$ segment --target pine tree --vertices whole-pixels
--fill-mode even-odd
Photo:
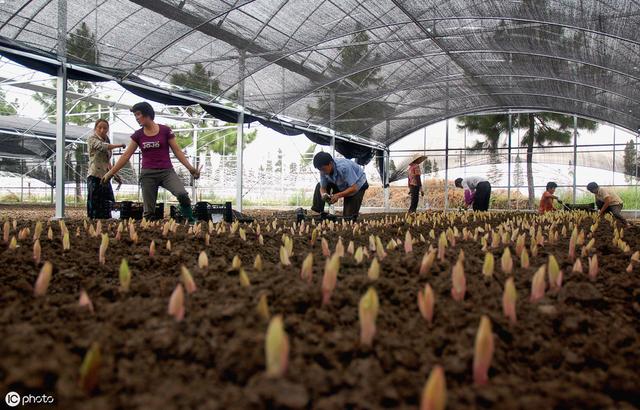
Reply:
[[[345,77],[343,81],[335,83],[319,92],[319,96],[315,106],[308,106],[307,110],[312,120],[316,122],[329,124],[330,120],[331,94],[334,94],[335,115],[342,121],[335,123],[336,130],[342,133],[351,134],[358,134],[364,137],[370,137],[371,133],[370,127],[378,122],[378,118],[384,118],[385,104],[378,101],[371,101],[363,104],[361,100],[353,98],[354,89],[364,90],[377,88],[382,82],[383,78],[379,76],[382,68],[374,68],[363,70],[357,70],[352,74]],[[358,30],[344,45],[335,63],[327,69],[338,74],[348,72],[363,66],[372,64],[378,56],[369,52],[369,34],[363,30]],[[369,130],[363,132],[364,128]]]
[[[522,162],[521,158],[518,153],[515,159],[515,162],[513,174],[513,182],[514,186],[519,187],[523,186],[525,181],[524,180],[524,174],[522,166]]]
[[[6,98],[6,93],[4,90],[0,90],[0,115],[15,115],[19,106],[17,100],[14,102],[9,102]]]
[[[625,180],[628,184],[632,181],[634,176],[636,176],[638,164],[637,161],[637,152],[634,141],[631,138],[626,145],[624,151],[624,158],[623,156],[624,167]]]
[[[426,175],[431,174],[432,170],[432,164],[431,160],[427,158],[421,163],[422,173]]]
[[[487,178],[492,185],[499,185],[502,179],[503,173],[499,166],[501,163],[499,155],[496,151],[492,151],[489,155],[490,159],[490,166],[487,173]]]
[[[281,148],[278,148],[277,153],[277,160],[275,164],[275,172],[279,174],[281,174],[283,171],[283,153]]]

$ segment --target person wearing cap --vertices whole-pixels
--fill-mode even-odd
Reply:
[[[409,194],[411,199],[410,206],[408,212],[412,213],[416,212],[419,200],[420,195],[424,196],[424,191],[422,185],[420,167],[420,162],[426,157],[418,157],[412,161],[409,165],[408,174],[408,178]]]
[[[457,178],[455,181],[455,186],[464,189],[464,201],[467,208],[471,206],[474,211],[488,211],[491,192],[491,186],[488,180],[482,177],[472,176],[473,177],[461,178]]]
[[[368,184],[365,173],[359,165],[350,160],[342,158],[333,158],[328,152],[319,152],[313,157],[313,166],[320,171],[320,181],[316,186],[313,199],[312,210],[323,215],[325,202],[332,204],[336,203],[340,198],[344,198],[343,216],[348,218],[357,219],[365,192],[368,188]]]
[[[596,205],[599,210],[599,217],[603,217],[605,213],[610,213],[617,219],[626,226],[630,223],[623,217],[621,213],[623,206],[623,201],[615,191],[609,188],[601,187],[595,182],[590,182],[587,186],[587,190],[595,195]]]

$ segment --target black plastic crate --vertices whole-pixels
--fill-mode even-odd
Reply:
[[[142,203],[130,201],[123,201],[114,203],[113,210],[120,210],[120,219],[126,220],[132,218],[135,220],[142,220],[144,212],[144,208]],[[164,203],[157,203],[156,206],[154,218],[157,219],[164,219]]]
[[[200,221],[208,221],[214,219],[212,215],[221,215],[220,219],[230,223],[234,220],[231,202],[227,202],[224,204],[213,204],[202,201],[204,202],[199,202],[192,206],[194,217]],[[177,221],[182,222],[184,218],[180,210],[179,206],[172,205],[170,208],[170,214],[171,218]]]
[[[595,203],[583,204],[572,204],[564,203],[564,206],[569,210],[580,210],[595,211]]]

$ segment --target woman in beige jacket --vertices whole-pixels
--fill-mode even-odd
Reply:
[[[103,119],[98,119],[95,124],[93,134],[88,138],[87,142],[89,153],[89,167],[87,181],[87,213],[89,218],[94,219],[107,219],[111,217],[111,208],[110,203],[115,201],[113,191],[110,183],[102,184],[100,179],[108,172],[111,167],[111,157],[113,148],[114,149],[127,147],[123,144],[111,144],[108,136],[109,126],[109,122]],[[116,181],[121,183],[120,177],[116,175]]]

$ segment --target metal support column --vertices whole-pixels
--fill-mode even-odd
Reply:
[[[242,212],[243,175],[243,148],[244,136],[243,132],[244,112],[244,83],[245,61],[245,50],[239,50],[239,73],[238,96],[238,101],[241,109],[238,115],[237,131],[236,166],[237,170],[236,179],[236,208],[238,212]]]
[[[573,168],[573,195],[572,193],[573,203],[577,202],[576,201],[577,177],[577,140],[578,136],[577,125],[577,116],[575,115],[573,116],[574,122],[574,135]]]
[[[390,157],[390,152],[388,146],[384,152],[385,157],[384,158],[383,188],[384,198],[384,203],[385,211],[389,211],[390,207],[389,198],[389,179]],[[387,142],[390,137],[390,120],[386,120],[386,130],[385,132]]]
[[[512,143],[511,138],[512,140],[512,116],[510,112],[508,115],[508,187],[507,192],[508,198],[507,205],[507,209],[511,209],[511,161]]]
[[[193,135],[193,143],[194,147],[193,149],[192,166],[197,169],[199,167],[198,160],[198,135],[199,129],[198,131],[199,124],[194,126]],[[193,202],[197,202],[197,180],[191,176],[192,186],[192,198]]]
[[[638,217],[638,210],[639,206],[638,205],[639,201],[638,190],[638,178],[640,165],[639,158],[638,154],[639,144],[638,145],[640,134],[640,129],[639,127],[636,134],[635,151],[635,165],[634,163],[635,169],[635,201],[636,205],[635,207],[634,218],[637,219]]]
[[[448,182],[449,160],[449,119],[447,117],[445,127],[445,167],[444,190],[444,211],[446,212],[448,209],[448,201],[449,203],[448,193],[449,187]]]
[[[67,9],[67,0],[59,0],[58,3],[57,52],[62,62],[58,72],[56,84],[56,159],[55,163],[56,169],[55,219],[60,219],[65,217],[65,159],[66,111],[65,107],[67,83],[67,74],[65,65],[66,61]]]
[[[384,150],[383,171],[382,181],[383,181],[384,206],[385,211],[389,211],[390,207],[389,198],[389,176],[390,154],[389,150],[388,148]]]
[[[332,133],[331,142],[331,156],[335,158],[335,135],[336,131],[335,126],[335,91],[332,89],[330,89],[330,116],[329,120],[330,128]]]
[[[447,96],[445,108],[446,123],[445,126],[445,168],[444,191],[444,212],[447,213],[449,199],[448,196],[448,182],[449,160],[449,115],[450,91],[449,82],[447,79],[446,86],[446,96]],[[447,78],[449,77],[449,65],[447,64],[446,70]]]
[[[424,208],[425,210],[429,209],[428,195],[428,191],[426,185],[427,179],[426,175],[422,175],[422,173],[421,172],[422,184],[423,190],[425,191],[424,200]],[[427,129],[427,127],[424,128],[423,141],[423,154],[425,157],[427,156],[426,151]],[[430,161],[428,158],[424,160],[426,161]]]

